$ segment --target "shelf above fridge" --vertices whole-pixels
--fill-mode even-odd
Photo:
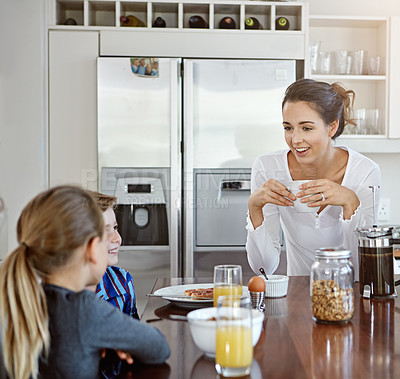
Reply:
[[[150,29],[154,28],[175,29],[228,30],[253,31],[262,32],[270,31],[282,33],[297,32],[305,33],[307,22],[305,16],[308,12],[308,4],[301,2],[284,3],[280,2],[250,1],[198,0],[194,3],[190,1],[159,0],[155,1],[139,0],[129,1],[95,0],[51,0],[49,14],[49,28],[67,28],[73,29],[92,28],[111,28]],[[251,22],[246,23],[247,18],[252,18]],[[231,19],[224,23],[226,17]]]

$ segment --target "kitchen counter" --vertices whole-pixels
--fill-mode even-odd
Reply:
[[[254,359],[250,378],[263,378],[396,378],[400,377],[400,302],[399,298],[386,300],[365,300],[359,297],[359,284],[355,283],[355,312],[351,321],[345,324],[337,325],[316,324],[312,319],[309,289],[309,277],[290,277],[287,297],[276,299],[266,299],[266,308],[263,333],[254,349]],[[172,314],[185,315],[189,310],[178,308],[160,298],[150,298],[143,314],[142,321],[148,322],[162,331],[170,343],[171,355],[166,364],[158,366],[142,366],[136,363],[126,371],[126,377],[136,377],[196,379],[217,378],[214,367],[214,360],[205,357],[192,340],[188,323],[184,321],[173,321],[168,317]],[[158,279],[153,290],[171,285],[207,282],[212,282],[210,278],[198,279]]]

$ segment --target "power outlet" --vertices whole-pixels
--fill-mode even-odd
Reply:
[[[378,221],[389,221],[390,217],[390,199],[381,199],[379,204],[378,213]]]

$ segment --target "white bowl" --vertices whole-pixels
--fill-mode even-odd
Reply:
[[[289,277],[284,275],[267,275],[268,280],[267,281],[263,275],[258,275],[262,278],[263,278],[266,284],[265,297],[270,298],[277,298],[286,296],[287,294],[288,287]]]
[[[210,357],[215,357],[216,339],[216,321],[212,321],[209,319],[217,316],[217,307],[211,307],[209,308],[204,308],[195,310],[188,313],[187,316],[192,337],[197,347]],[[259,339],[261,334],[264,317],[264,314],[258,310],[252,309],[252,342],[254,347]]]

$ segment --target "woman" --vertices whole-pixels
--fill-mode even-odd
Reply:
[[[22,379],[35,378],[94,378],[99,376],[99,363],[105,349],[121,350],[139,361],[146,363],[160,363],[165,361],[170,353],[168,343],[159,331],[121,312],[115,307],[100,299],[92,292],[86,291],[85,287],[99,283],[107,266],[107,252],[103,217],[94,200],[87,191],[76,187],[63,186],[53,188],[38,195],[25,207],[18,221],[17,234],[19,245],[5,260],[0,269],[0,298],[2,345],[4,363],[10,378]]]
[[[280,257],[280,227],[285,237],[288,275],[309,275],[316,248],[331,246],[341,246],[352,251],[352,261],[355,267],[355,273],[358,278],[357,240],[354,230],[359,226],[373,225],[373,198],[370,186],[380,186],[381,176],[378,165],[366,157],[346,147],[336,147],[332,143],[343,131],[347,124],[356,124],[350,119],[351,109],[354,99],[354,91],[346,90],[338,84],[330,84],[302,78],[287,88],[282,105],[283,123],[285,139],[289,149],[261,156],[255,160],[252,170],[252,193],[249,199],[248,237],[246,246],[249,262],[254,272],[259,272],[259,268],[263,267],[267,273],[272,273],[278,268]],[[320,207],[316,213],[298,213],[291,207],[296,198],[286,187],[292,180],[312,180],[300,187],[302,191],[296,196],[312,207]],[[378,195],[376,207],[379,201]]]

